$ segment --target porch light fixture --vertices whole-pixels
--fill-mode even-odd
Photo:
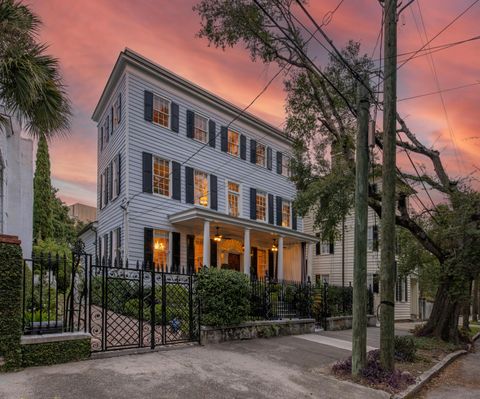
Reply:
[[[216,229],[216,233],[213,239],[216,242],[221,242],[222,238],[222,235],[219,234],[219,228],[217,225]]]
[[[273,243],[271,249],[272,252],[277,252],[278,250],[277,244],[276,243],[276,239],[273,239]]]

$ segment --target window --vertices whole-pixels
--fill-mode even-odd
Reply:
[[[265,276],[268,270],[267,267],[267,251],[265,250],[258,249],[257,252],[257,276],[261,278]]]
[[[194,204],[195,204],[207,207],[208,205],[208,194],[209,190],[208,183],[208,176],[206,173],[195,170],[194,173]]]
[[[153,98],[153,122],[161,125],[168,128],[169,127],[170,105],[169,101],[161,97],[154,95]]]
[[[110,118],[108,114],[107,117],[104,123],[104,145],[109,142],[110,130]]]
[[[153,158],[153,191],[154,193],[169,197],[170,195],[170,162],[155,156]]]
[[[115,265],[120,265],[121,259],[121,230],[122,229],[118,228],[112,232],[112,264]]]
[[[266,221],[267,211],[267,197],[266,193],[260,192],[257,191],[256,196],[256,220]]]
[[[256,146],[256,165],[263,166],[261,167],[266,167],[266,149],[265,145],[257,143]]]
[[[227,151],[228,153],[237,157],[239,156],[239,133],[229,130],[228,133],[228,144]]]
[[[104,260],[104,262],[108,263],[109,261],[109,250],[108,243],[109,239],[108,238],[108,234],[105,234],[103,237],[102,250],[102,256]]]
[[[119,126],[121,119],[121,102],[120,97],[117,97],[117,98],[114,104],[113,111],[113,127],[111,128],[115,128]]]
[[[368,226],[367,245],[367,247],[369,251],[373,251],[377,252],[378,250],[378,225]]]
[[[320,254],[322,255],[333,254],[334,252],[334,243],[330,241],[321,241],[320,246]]]
[[[282,200],[282,227],[290,227],[291,225],[291,205],[290,201],[284,200]]]
[[[156,271],[165,267],[169,264],[169,234],[167,231],[159,230],[154,230],[153,239],[153,260]]]
[[[105,181],[104,174],[103,172],[100,176],[100,208],[103,208],[105,205],[105,194],[104,196],[105,190]]]
[[[104,128],[102,125],[99,130],[99,135],[100,151],[104,150],[103,149],[104,143]]]
[[[327,284],[329,284],[329,274],[316,274],[315,277],[315,281],[316,285]]]
[[[228,215],[236,217],[240,216],[240,184],[229,181],[227,186],[228,190]]]
[[[290,157],[287,156],[283,154],[282,159],[282,175],[288,177],[292,176],[291,175],[290,164]]]
[[[194,256],[195,260],[194,267],[195,271],[197,271],[203,267],[203,239],[199,238],[196,238],[194,242]]]
[[[118,157],[117,158],[116,156],[112,162],[112,175],[113,179],[112,186],[112,199],[115,199],[118,195],[118,186],[119,188],[118,181],[119,177],[118,162]]]
[[[396,288],[396,301],[399,302],[407,302],[408,300],[408,279],[405,277],[398,277],[397,275]]]
[[[200,115],[196,114],[195,113],[194,122],[194,139],[195,139],[204,143],[206,143],[208,138],[207,129],[208,123],[208,119]]]

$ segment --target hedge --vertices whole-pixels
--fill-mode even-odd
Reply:
[[[4,356],[4,362],[3,369],[8,370],[15,369],[21,366],[21,354],[20,341],[22,333],[22,256],[21,247],[17,244],[0,243],[0,338],[0,356]]]
[[[80,339],[54,342],[35,344],[30,344],[22,345],[21,349],[22,355],[22,366],[25,367],[56,364],[87,359],[90,355],[90,338],[83,339]]]

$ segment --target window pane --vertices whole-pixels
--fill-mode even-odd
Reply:
[[[157,123],[165,127],[169,127],[169,103],[167,100],[157,96],[154,96],[153,101],[153,122]]]
[[[266,221],[267,206],[266,199],[266,194],[262,193],[257,193],[256,198],[256,219],[259,220]]]
[[[235,156],[239,156],[239,136],[238,132],[228,131],[228,153],[229,153]]]
[[[194,127],[194,138],[202,142],[207,142],[207,119],[202,116],[195,114]]]
[[[166,196],[170,196],[170,190],[169,192],[170,184],[170,180],[169,161],[167,161],[157,157],[154,157],[153,178],[153,192],[157,194],[165,195]]]
[[[194,179],[194,186],[195,190],[194,197],[194,203],[200,205],[204,206],[208,206],[208,176],[206,173],[195,170]]]
[[[240,189],[239,184],[232,182],[228,182],[228,215],[238,217],[240,212],[239,213],[240,193]]]
[[[256,148],[256,163],[257,165],[265,167],[266,165],[266,149],[264,145],[260,144],[257,143]]]
[[[168,232],[160,230],[154,230],[154,239],[153,246],[154,244],[153,253],[153,261],[156,269],[158,270],[167,266],[169,257],[169,247]]]
[[[288,201],[282,201],[282,226],[285,227],[290,227],[290,202]]]
[[[267,271],[267,257],[266,252],[267,251],[258,249],[257,252],[257,276],[261,278],[265,276]]]
[[[288,177],[290,177],[291,173],[290,168],[290,158],[284,155],[282,157],[282,175]]]

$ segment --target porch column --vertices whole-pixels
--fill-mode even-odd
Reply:
[[[244,233],[244,273],[248,276],[250,276],[251,259],[250,255],[251,251],[250,236],[250,230],[249,228],[245,228]]]
[[[210,261],[210,221],[208,220],[204,220],[203,242],[203,265],[209,267],[211,266]]]
[[[282,280],[284,277],[283,258],[283,236],[279,236],[278,241],[278,257],[277,272],[277,276],[278,280]]]
[[[307,244],[307,281],[309,277],[311,282],[312,281],[313,283],[313,274],[312,276],[313,268],[313,247],[314,247],[313,243],[309,242]]]

